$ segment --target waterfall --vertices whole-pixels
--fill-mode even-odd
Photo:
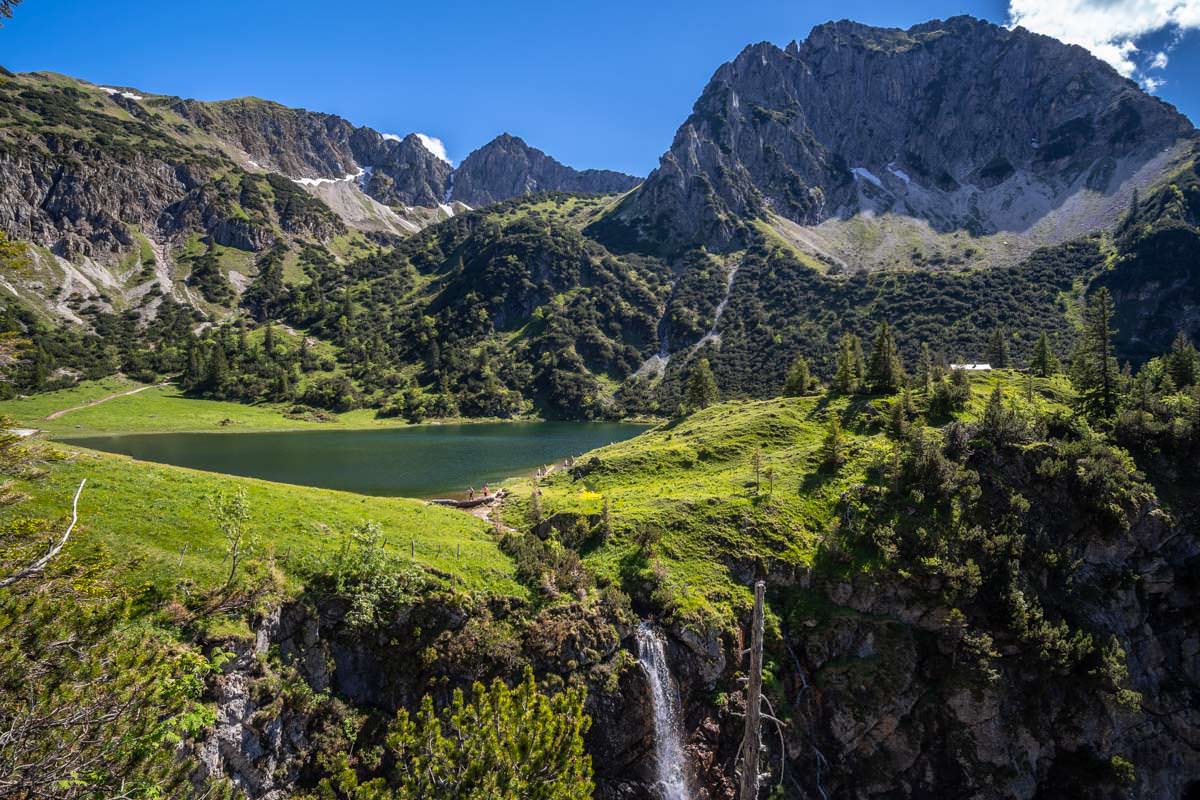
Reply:
[[[655,728],[656,785],[661,800],[690,800],[691,796],[687,783],[685,759],[682,744],[682,727],[678,693],[675,687],[666,658],[663,638],[660,632],[646,621],[637,630],[638,659],[649,680]]]

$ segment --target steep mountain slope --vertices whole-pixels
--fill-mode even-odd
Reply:
[[[470,154],[454,172],[449,197],[475,207],[513,197],[549,191],[585,194],[608,194],[626,192],[640,182],[635,177],[612,171],[591,169],[579,171],[563,165],[536,148],[531,147],[518,137],[505,133]]]
[[[781,49],[768,43],[754,45],[717,70],[656,170],[618,216],[649,240],[683,246],[698,242],[725,249],[739,240],[742,221],[767,218],[782,235],[825,262],[843,267],[908,265],[914,258],[951,250],[944,236],[960,231],[971,237],[974,252],[965,261],[1010,261],[1037,246],[1067,240],[1112,223],[1126,207],[1133,187],[1145,186],[1171,167],[1196,131],[1186,119],[1083,50],[1021,29],[1009,30],[965,16],[897,31],[841,21],[816,27],[804,42]]]
[[[388,205],[435,206],[444,201],[451,165],[428,150],[414,133],[404,138],[387,137],[371,129],[354,126],[338,116],[291,108],[250,97],[237,100],[209,103],[186,99],[175,104],[172,109],[207,133],[245,152],[247,168],[268,170],[309,182],[335,180],[353,176],[370,196]]]
[[[453,167],[413,133],[402,139],[353,125],[341,118],[251,98],[211,103],[145,94],[133,89],[97,86],[63,76],[39,73],[17,75],[0,73],[0,176],[0,229],[10,240],[31,245],[19,268],[3,275],[9,290],[44,314],[74,323],[89,322],[80,308],[152,316],[162,296],[223,316],[261,269],[259,263],[267,253],[281,248],[290,264],[304,247],[324,248],[336,258],[364,255],[469,208],[451,197]],[[473,160],[468,183],[478,204],[551,187],[591,193],[637,182],[614,173],[577,172],[522,144]],[[202,256],[200,275],[191,261]]]
[[[254,253],[275,247],[328,242],[347,231],[341,219],[296,184],[277,175],[251,175],[232,163],[218,144],[175,116],[161,99],[107,90],[52,75],[0,76],[0,176],[0,227],[9,238],[29,243],[24,257],[12,260],[3,277],[11,292],[51,314],[77,323],[81,318],[70,306],[73,297],[103,310],[139,309],[151,315],[163,295],[203,306],[205,300],[185,283],[189,272],[177,272],[186,258],[203,252],[213,258],[206,268],[213,279],[220,259],[221,281],[238,281],[252,273]],[[235,250],[246,254],[225,260]]]

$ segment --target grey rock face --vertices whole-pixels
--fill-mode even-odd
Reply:
[[[776,214],[803,226],[863,211],[892,211],[926,220],[937,230],[963,229],[973,233],[1026,229],[1083,187],[1104,193],[1179,140],[1195,135],[1194,127],[1169,105],[1149,96],[1086,51],[1021,29],[1009,30],[966,16],[898,31],[839,21],[816,27],[804,42],[781,49],[769,43],[755,44],[717,70],[656,170],[622,211],[622,218],[648,234],[665,234],[678,243],[730,244],[740,219]]]
[[[64,140],[48,137],[45,149],[30,145],[22,153],[0,152],[0,226],[11,238],[30,240],[50,248],[67,257],[104,252],[131,244],[126,221],[153,230],[163,212],[207,178],[202,167],[172,164],[150,156],[138,156],[130,160],[114,159],[98,147],[75,140]]]
[[[372,197],[389,205],[434,206],[444,200],[452,167],[425,148],[414,134],[399,141],[366,127],[356,127],[339,116],[286,107],[259,99],[249,98],[213,103],[182,99],[172,109],[209,134],[245,152],[254,165],[297,179],[335,179],[362,173],[364,190]]]
[[[338,116],[289,108],[255,98],[212,103],[188,100],[177,103],[172,109],[205,131],[245,152],[256,165],[299,179],[338,178],[363,172],[362,187],[367,194],[385,204],[430,207],[453,200],[475,207],[541,191],[595,194],[627,191],[639,183],[636,177],[605,170],[576,170],[566,166],[514,136],[505,133],[469,155],[457,169],[430,152],[413,133],[398,141],[365,127],[356,127]]]
[[[471,153],[454,172],[451,198],[475,207],[536,192],[551,191],[587,194],[617,193],[627,191],[638,184],[639,178],[612,171],[591,169],[579,171],[564,165],[537,149],[529,146],[521,138],[505,133]]]

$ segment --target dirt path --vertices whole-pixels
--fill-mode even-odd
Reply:
[[[160,384],[144,386],[122,392],[115,393],[105,397],[90,401],[81,405],[53,412],[45,417],[46,421],[57,419],[68,413],[79,410],[92,407],[115,399],[139,393],[148,389],[169,385],[165,382]]]

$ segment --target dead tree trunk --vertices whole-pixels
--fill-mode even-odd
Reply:
[[[78,520],[78,503],[80,495],[86,483],[86,477],[80,483],[73,500],[72,507],[72,517],[70,523],[57,543],[53,545],[45,555],[11,575],[0,580],[0,588],[4,588],[26,578],[41,572],[49,563],[63,548],[66,544],[70,535]]]
[[[746,712],[744,737],[741,746],[742,763],[741,770],[739,800],[757,800],[759,775],[759,757],[761,745],[761,704],[765,583],[759,580],[755,585],[755,599],[751,630],[750,659],[746,693]]]

